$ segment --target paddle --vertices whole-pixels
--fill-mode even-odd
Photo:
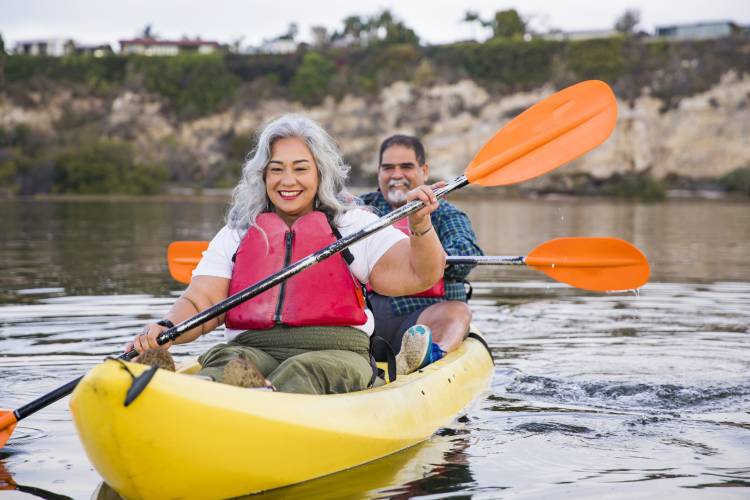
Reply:
[[[553,279],[581,289],[602,292],[606,292],[637,289],[647,283],[650,271],[649,265],[645,256],[638,248],[626,241],[617,238],[595,237],[567,237],[548,241],[534,248],[526,257],[498,256],[448,256],[447,263],[454,264],[494,265],[525,265],[544,273]]]
[[[641,287],[648,281],[649,267],[646,257],[639,249],[626,241],[615,238],[591,237],[577,237],[550,240],[536,247],[526,256],[447,256],[447,264],[494,265],[525,265],[542,272],[556,280],[581,289],[604,292],[635,289]],[[186,284],[190,282],[192,271],[201,259],[202,253],[208,246],[208,241],[176,241],[169,245],[167,255],[170,274],[175,280]]]
[[[533,106],[515,118],[485,144],[466,169],[465,173],[435,191],[437,198],[470,183],[486,186],[505,185],[524,181],[541,175],[587,152],[602,143],[614,128],[617,112],[615,96],[606,83],[599,81],[587,81],[572,86],[556,93]],[[224,313],[233,307],[269,289],[305,269],[339,252],[368,236],[419,210],[424,204],[419,201],[412,201],[367,226],[296,262],[267,278],[235,294],[160,334],[156,341],[161,345],[174,340],[182,334]],[[8,440],[16,422],[53,403],[71,392],[82,377],[66,384],[14,411],[0,409],[0,448]],[[128,361],[137,356],[137,351],[132,350],[119,357]]]

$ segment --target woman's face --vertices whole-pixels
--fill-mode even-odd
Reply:
[[[311,152],[307,146],[301,139],[293,137],[278,139],[271,148],[271,158],[266,166],[265,181],[267,194],[278,215],[290,226],[299,217],[313,210],[313,206],[319,183],[317,166]]]

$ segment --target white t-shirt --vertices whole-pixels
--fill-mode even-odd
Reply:
[[[232,258],[246,232],[235,230],[224,226],[211,241],[201,260],[193,272],[193,276],[211,276],[231,279],[234,264]],[[380,258],[396,243],[408,236],[390,225],[348,247],[354,258],[353,262],[349,266],[351,272],[362,283],[368,282],[371,271]],[[345,213],[341,218],[339,230],[343,238],[356,232],[378,219],[376,215],[371,212],[361,209],[354,209]],[[372,312],[366,309],[367,321],[364,325],[351,325],[371,335],[375,326]],[[225,335],[227,340],[231,340],[245,330],[237,330],[226,328]]]

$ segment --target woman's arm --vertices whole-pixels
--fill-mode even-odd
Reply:
[[[227,298],[229,287],[229,279],[211,276],[195,276],[188,287],[182,295],[172,306],[164,318],[176,325],[202,311]],[[132,345],[139,353],[149,349],[169,349],[173,343],[178,344],[188,343],[213,330],[224,322],[224,314],[207,322],[200,326],[185,332],[173,342],[169,342],[159,347],[155,339],[168,328],[151,322],[145,326],[142,332],[136,336],[133,342],[128,344],[126,351],[130,350]]]
[[[411,233],[408,240],[402,240],[395,244],[377,261],[370,275],[370,285],[378,294],[394,296],[408,295],[420,292],[430,287],[442,277],[445,264],[445,254],[437,234],[431,223],[430,214],[438,208],[438,202],[432,189],[445,183],[441,182],[431,186],[419,186],[407,194],[407,201],[418,199],[425,203],[425,207],[408,217]]]

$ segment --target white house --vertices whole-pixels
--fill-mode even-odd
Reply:
[[[541,39],[552,41],[576,41],[596,39],[605,39],[622,35],[615,30],[609,29],[600,29],[598,30],[589,30],[567,31],[555,30],[540,36]]]
[[[20,41],[15,43],[14,50],[14,54],[41,56],[46,56],[61,57],[75,52],[75,42],[71,39],[59,37],[52,38]]]
[[[166,40],[149,38],[135,38],[137,39],[120,40],[121,53],[127,55],[133,54],[137,55],[154,56],[172,56],[183,53],[190,53],[209,54],[219,50],[220,46],[219,42],[197,39]]]
[[[743,31],[741,27],[732,21],[718,21],[716,22],[702,22],[690,24],[663,26],[656,27],[656,36],[676,40],[693,40],[723,38],[738,34]]]
[[[280,38],[264,41],[262,45],[255,50],[256,53],[275,54],[287,54],[296,52],[298,45],[298,43],[292,39]]]

